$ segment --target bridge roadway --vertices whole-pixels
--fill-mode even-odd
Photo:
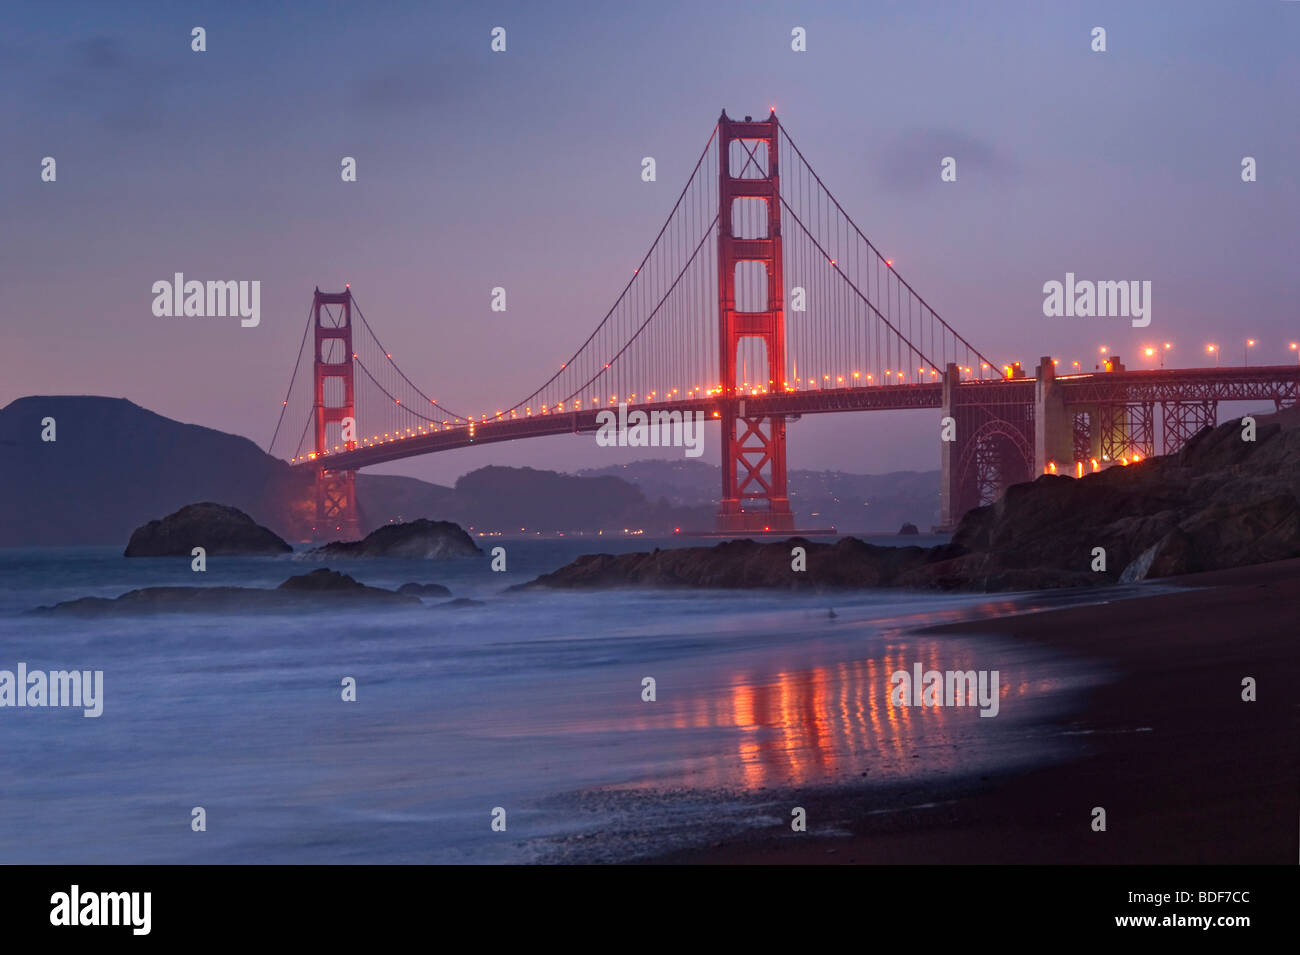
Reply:
[[[1300,402],[1300,364],[1280,366],[1122,371],[1065,375],[1054,379],[1068,405],[1271,400],[1280,405]],[[526,438],[597,431],[597,414],[617,406],[576,411],[497,418],[447,428],[411,429],[403,437],[395,434],[372,443],[368,439],[355,449],[301,457],[290,462],[293,466],[345,471],[440,451]],[[943,382],[822,389],[744,397],[720,397],[629,405],[629,411],[703,412],[706,420],[718,419],[728,404],[750,417],[770,415],[796,416],[851,411],[935,409],[943,407]],[[998,379],[960,381],[956,394],[956,403],[979,405],[1034,404],[1035,378]]]

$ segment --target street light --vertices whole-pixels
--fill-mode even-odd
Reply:
[[[1300,361],[1300,343],[1292,342],[1290,345],[1290,349],[1297,352],[1297,357],[1299,363]]]
[[[1165,342],[1163,347],[1165,353],[1172,349],[1172,343],[1168,342]],[[1164,354],[1162,351],[1161,358],[1160,367],[1163,368],[1164,366]]]
[[[1255,339],[1247,339],[1243,350],[1244,358],[1244,366],[1248,366],[1248,349],[1256,344]]]
[[[1214,354],[1216,361],[1216,367],[1220,365],[1219,351],[1216,344],[1209,344],[1207,347],[1207,352]]]

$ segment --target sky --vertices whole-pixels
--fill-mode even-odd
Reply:
[[[1140,347],[1169,341],[1168,365],[1207,365],[1206,343],[1220,343],[1223,363],[1240,363],[1246,337],[1252,365],[1296,361],[1287,344],[1300,338],[1300,110],[1300,2],[922,2],[644,3],[8,3],[0,44],[0,206],[5,227],[0,233],[0,406],[29,393],[121,396],[167,416],[269,442],[315,289],[351,289],[396,361],[425,391],[451,407],[494,409],[529,392],[595,328],[660,228],[723,108],[734,118],[775,107],[815,169],[862,229],[937,312],[987,355],[1032,366],[1042,354],[1092,365],[1102,344],[1138,368]],[[937,433],[910,413],[817,415],[790,426],[789,467],[871,472],[938,467]],[[567,436],[445,452],[376,469],[444,482],[489,463],[573,470],[643,457],[645,451],[598,448],[590,437]],[[1152,325],[1138,330],[1122,319],[1045,317],[1043,285],[1071,271],[1081,278],[1152,281]],[[261,281],[261,323],[155,317],[151,285],[180,271],[193,278]],[[958,158],[957,182],[940,182],[940,157]],[[510,289],[506,314],[489,309],[494,286]],[[357,158],[357,182],[340,180],[341,157]],[[656,156],[657,182],[641,181],[641,157]],[[491,52],[491,30],[506,28],[507,51]],[[206,29],[207,52],[191,51],[193,27]],[[1257,181],[1242,182],[1242,158],[1256,159]],[[56,181],[41,181],[43,157],[56,158]],[[1094,27],[1106,29],[1106,52],[1092,51]],[[806,51],[791,50],[793,28],[806,30]]]

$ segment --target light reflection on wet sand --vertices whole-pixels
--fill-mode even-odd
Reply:
[[[798,670],[783,670],[771,675],[741,670],[732,674],[723,692],[680,700],[670,698],[636,710],[623,730],[654,735],[665,731],[719,731],[732,742],[711,756],[699,754],[689,760],[677,783],[700,788],[757,788],[827,782],[868,770],[874,779],[915,775],[913,756],[924,750],[925,771],[952,771],[959,768],[962,746],[979,745],[1024,722],[1013,707],[1001,706],[998,718],[979,717],[979,707],[900,706],[891,698],[889,676],[920,661],[926,671],[1000,669],[999,700],[1028,698],[1060,689],[1060,681],[1044,675],[1024,676],[1025,667],[999,668],[988,656],[968,646],[954,647],[951,641],[923,640],[888,645],[881,655]],[[638,785],[657,786],[665,782],[658,776],[641,780]]]

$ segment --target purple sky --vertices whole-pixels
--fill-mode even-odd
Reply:
[[[1205,365],[1205,343],[1221,343],[1224,363],[1241,363],[1244,339],[1256,338],[1251,364],[1296,361],[1287,344],[1298,339],[1300,3],[1271,0],[1211,3],[664,3],[617,4],[299,4],[10,4],[0,45],[2,272],[0,404],[33,392],[119,395],[171,417],[243,434],[266,446],[292,366],[313,289],[352,286],[367,316],[405,371],[451,408],[490,410],[531,391],[599,322],[661,225],[720,112],[763,115],[772,103],[826,184],[903,275],[959,331],[994,358],[1032,363],[1043,353],[1091,366],[1102,343],[1136,361],[1141,345],[1171,340],[1170,364]],[[790,429],[790,466],[869,471],[938,467],[935,433],[912,414],[807,418]],[[490,462],[574,470],[642,456],[567,437],[457,451],[380,469],[443,481]],[[1151,280],[1154,322],[1142,331],[1119,319],[1044,318],[1042,284],[1070,271],[1083,278]],[[262,325],[244,330],[237,320],[155,318],[150,286],[180,270],[198,279],[260,279]],[[939,182],[941,156],[958,158],[958,182]],[[489,291],[508,287],[509,312],[490,311]],[[359,182],[340,181],[339,160],[357,157]],[[658,182],[640,181],[640,158],[657,157]],[[507,28],[507,53],[488,50],[493,26]],[[206,27],[208,52],[190,52],[190,29]],[[39,181],[43,156],[57,158],[57,183]],[[1257,158],[1258,182],[1241,182],[1241,157]],[[807,28],[807,53],[790,51],[792,27]],[[1107,53],[1090,51],[1092,27],[1107,29]]]

